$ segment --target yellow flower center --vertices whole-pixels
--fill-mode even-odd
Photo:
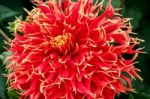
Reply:
[[[69,39],[70,41],[70,35],[68,34],[62,34],[64,35],[59,35],[53,38],[50,42],[51,46],[54,47],[60,48],[61,46],[65,45],[68,41]]]

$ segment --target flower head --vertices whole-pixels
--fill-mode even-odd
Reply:
[[[69,0],[60,0],[57,3],[56,0],[49,0],[45,2],[41,1],[36,2],[37,6],[30,11],[28,11],[28,16],[25,21],[19,20],[16,26],[14,33],[15,37],[11,44],[10,50],[13,54],[8,58],[12,62],[6,67],[12,72],[7,75],[11,90],[12,89],[16,89],[21,94],[20,98],[25,99],[56,99],[60,98],[67,99],[99,99],[114,99],[115,95],[119,93],[125,93],[129,91],[133,91],[132,86],[131,79],[136,78],[141,79],[139,75],[136,72],[139,70],[134,67],[136,56],[141,52],[140,49],[135,49],[135,45],[139,44],[139,40],[131,36],[132,30],[129,18],[122,18],[115,13],[115,9],[111,6],[111,1],[109,0],[105,8],[103,8],[103,1],[99,3],[97,2],[93,3],[92,0],[79,0],[76,2]],[[124,55],[132,55],[133,57],[129,59],[125,59]]]

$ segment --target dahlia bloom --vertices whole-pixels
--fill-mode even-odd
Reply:
[[[139,39],[133,37],[129,34],[132,34],[132,29],[129,18],[123,18],[117,15],[114,8],[112,6],[110,0],[108,2],[105,8],[103,6],[103,1],[99,3],[97,2],[92,3],[92,0],[79,0],[76,2],[69,0],[59,0],[59,3],[55,0],[48,0],[45,2],[41,0],[34,2],[37,5],[31,11],[27,11],[28,15],[25,22],[18,19],[15,27],[14,34],[15,38],[11,41],[11,48],[9,49],[12,54],[7,60],[11,60],[11,63],[6,67],[10,72],[7,76],[10,85],[10,89],[16,89],[20,95],[20,99],[60,99],[58,98],[67,99],[113,99],[118,93],[134,92],[131,81],[132,81],[132,78],[142,79],[137,73],[138,69],[134,67],[136,57],[141,53],[141,49],[136,49],[135,46],[139,43]],[[125,58],[124,55],[133,55],[130,59]]]

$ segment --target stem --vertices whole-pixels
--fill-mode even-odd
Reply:
[[[0,36],[1,34],[3,38],[9,43],[11,40],[0,28]]]

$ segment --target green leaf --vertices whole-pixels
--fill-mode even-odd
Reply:
[[[120,1],[122,0],[112,0],[112,3],[113,7],[118,8],[120,8],[121,2]],[[106,1],[107,1],[108,0],[106,0]]]
[[[128,99],[134,99],[134,96],[133,95],[129,93],[129,95]]]
[[[11,52],[6,51],[4,52],[0,55],[0,59],[3,61],[9,56],[11,55]]]
[[[0,10],[1,8],[0,13],[0,21],[5,20],[3,19],[8,18],[14,16],[18,14],[19,13],[12,10],[5,6],[1,5],[0,6]]]
[[[6,79],[2,74],[6,73],[4,72],[5,70],[4,69],[4,65],[2,65],[2,61],[0,59],[0,99],[8,99],[7,90],[6,86],[7,88],[6,83]]]
[[[2,60],[4,62],[7,57],[11,55],[11,53],[7,51],[3,52],[0,56],[0,60]],[[3,64],[7,65],[9,64],[9,61],[8,61]]]
[[[8,91],[8,93],[9,99],[19,99],[19,95],[15,90],[12,90]]]
[[[3,74],[6,74],[5,67],[6,65],[5,64],[9,64],[7,61],[5,64],[3,63],[6,58],[11,55],[11,53],[7,51],[6,51],[0,54],[0,99],[8,99],[8,95],[10,96],[10,95],[14,97],[13,95],[15,94],[10,94],[10,93],[7,94],[7,86],[6,86],[6,79]],[[9,98],[9,99],[17,99],[17,98]],[[16,95],[15,96],[16,96]]]
[[[127,9],[126,7],[123,11],[123,13],[124,17],[131,18],[132,18],[131,23],[133,27],[133,30],[137,29],[139,25],[140,21],[142,17],[142,13],[139,9],[135,7],[132,7]]]

